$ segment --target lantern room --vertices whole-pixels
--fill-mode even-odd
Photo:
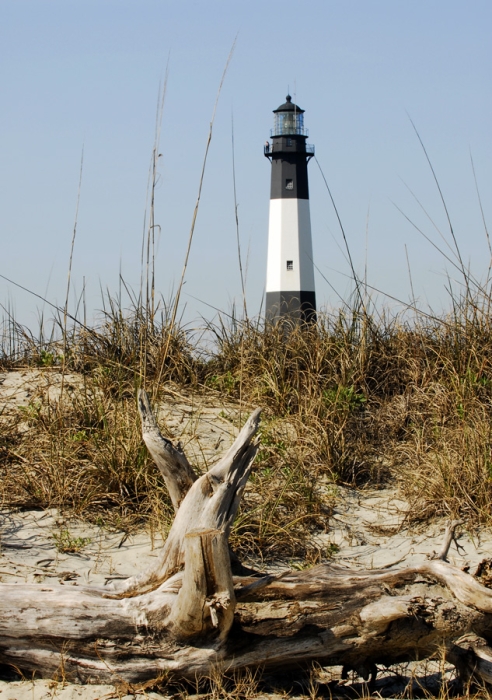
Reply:
[[[292,102],[291,96],[287,94],[286,102],[279,107],[274,112],[274,127],[271,131],[271,137],[290,135],[308,136],[308,131],[304,127],[304,111]]]

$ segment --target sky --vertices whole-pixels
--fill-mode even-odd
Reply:
[[[321,173],[325,177],[342,223],[357,274],[379,291],[379,304],[416,298],[421,306],[441,310],[450,302],[445,287],[460,275],[435,245],[455,260],[446,213],[415,127],[425,147],[443,193],[463,260],[480,280],[488,271],[490,255],[472,167],[473,162],[485,218],[491,226],[492,147],[491,130],[492,5],[489,0],[309,0],[251,0],[247,3],[221,0],[0,0],[0,79],[2,102],[0,113],[0,274],[63,307],[75,217],[77,221],[71,278],[70,307],[73,312],[84,286],[89,315],[102,308],[101,289],[117,294],[120,276],[137,295],[140,289],[142,240],[159,91],[166,82],[155,199],[156,289],[168,303],[179,285],[217,91],[229,54],[234,47],[217,106],[180,312],[189,325],[241,304],[233,180],[233,153],[240,240],[249,314],[260,312],[265,286],[270,170],[262,148],[273,124],[272,110],[284,102],[288,90],[301,108],[318,159],[309,164],[311,213],[318,307],[333,311],[351,292],[350,268],[338,219]],[[44,303],[0,277],[0,304],[14,310],[17,320],[34,328]]]

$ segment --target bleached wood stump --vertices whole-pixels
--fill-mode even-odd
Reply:
[[[492,683],[492,652],[486,644],[492,636],[492,592],[471,576],[445,561],[455,523],[451,524],[439,557],[412,568],[357,571],[329,564],[278,576],[233,575],[230,561],[240,571],[239,563],[229,550],[228,538],[257,450],[256,434],[259,427],[260,410],[253,412],[232,446],[206,474],[198,478],[182,452],[161,436],[144,391],[139,394],[139,403],[144,440],[166,482],[177,515],[155,565],[112,588],[72,587],[49,584],[0,584],[0,662],[49,678],[62,669],[66,678],[85,682],[122,680],[133,683],[161,676],[192,679],[222,668],[231,671],[244,668],[291,669],[317,661],[323,664],[342,664],[368,678],[375,673],[375,665],[424,658],[441,649],[464,677],[472,674]]]

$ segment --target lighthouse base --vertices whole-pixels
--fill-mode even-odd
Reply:
[[[279,320],[287,320],[285,321],[312,323],[316,322],[316,300],[314,291],[289,291],[285,292],[266,292],[266,319],[271,322]]]

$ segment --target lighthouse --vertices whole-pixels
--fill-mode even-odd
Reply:
[[[316,320],[316,310],[308,183],[308,162],[314,155],[314,146],[306,143],[308,133],[304,126],[304,111],[292,102],[291,96],[287,95],[286,102],[274,111],[274,127],[271,131],[271,144],[268,140],[264,147],[264,153],[271,163],[271,185],[269,223],[266,292],[266,318],[272,321],[283,319],[295,322],[310,322]]]

